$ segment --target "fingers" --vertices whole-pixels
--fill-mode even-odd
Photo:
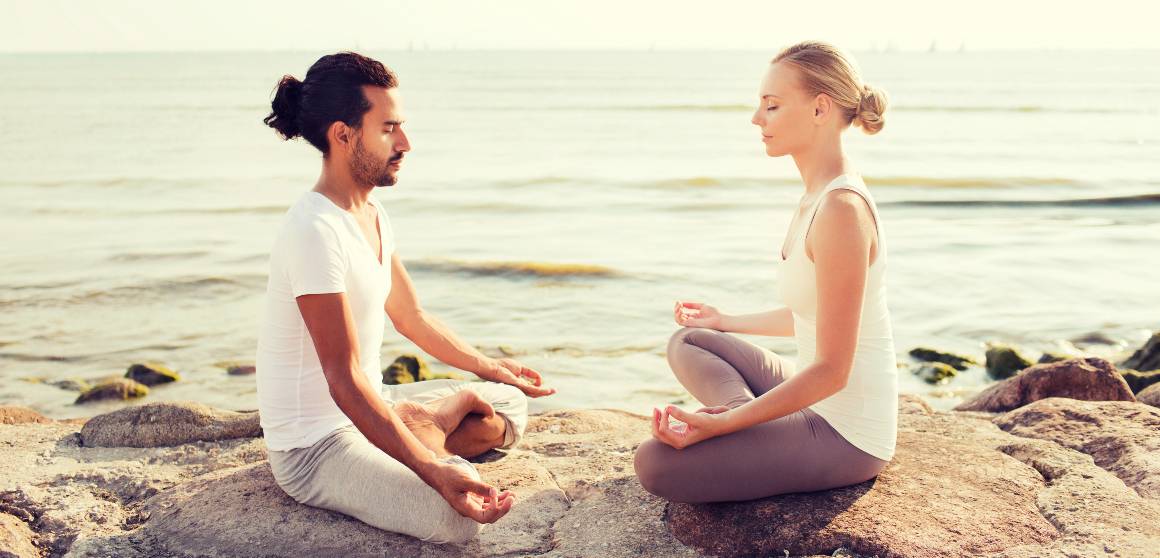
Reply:
[[[677,407],[671,405],[666,407],[667,414],[687,424],[699,422],[703,419],[695,413],[689,413]]]
[[[681,302],[680,305],[686,308],[695,309],[699,310],[703,307],[703,303],[697,302]]]
[[[547,396],[556,393],[556,389],[552,388],[541,387],[522,383],[515,385],[528,396],[533,398]]]

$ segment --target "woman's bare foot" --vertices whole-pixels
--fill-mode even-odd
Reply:
[[[440,457],[452,455],[446,448],[447,437],[455,430],[467,415],[474,413],[487,417],[494,416],[494,411],[491,406],[472,390],[464,389],[449,396],[426,403],[406,401],[395,404],[394,409],[396,413],[408,428],[424,446],[433,451]]]

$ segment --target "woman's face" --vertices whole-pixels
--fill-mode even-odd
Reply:
[[[819,129],[817,125],[816,99],[809,96],[801,89],[797,70],[791,65],[783,63],[771,64],[762,81],[759,93],[759,105],[753,116],[751,122],[760,128],[767,155],[773,157],[781,156],[801,151],[803,147],[810,145]]]

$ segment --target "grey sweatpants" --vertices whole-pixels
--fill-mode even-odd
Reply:
[[[473,520],[460,515],[433,489],[408,468],[372,444],[352,424],[334,431],[312,446],[285,451],[268,451],[274,478],[286,493],[300,503],[343,513],[383,530],[410,535],[426,541],[441,543],[467,541],[478,534],[482,526]],[[431,380],[422,382],[384,387],[383,399],[393,404],[406,400],[424,403],[445,397],[463,389],[471,389],[487,401],[506,421],[504,448],[517,445],[527,424],[527,400],[523,392],[514,386],[488,382],[470,382],[458,380]],[[462,467],[478,480],[479,474],[471,463],[457,455],[444,460]]]
[[[886,466],[886,462],[859,449],[846,440],[819,415],[807,408],[783,417],[726,435],[709,439],[680,450],[651,438],[640,445],[635,456],[635,470],[645,490],[671,501],[684,502],[742,501],[787,493],[815,491],[856,484],[873,478]],[[668,359],[675,376],[702,405],[737,407],[763,394],[782,382],[793,365],[778,355],[726,333],[708,329],[684,328],[673,335],[668,346]]]

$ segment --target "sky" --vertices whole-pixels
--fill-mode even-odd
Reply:
[[[767,50],[805,39],[828,40],[851,50],[959,50],[1056,49],[1159,49],[1160,35],[1153,27],[1160,13],[1153,0],[1106,0],[1073,4],[1040,0],[978,0],[953,2],[898,0],[804,2],[768,0],[667,1],[645,0],[200,0],[196,2],[168,2],[153,0],[0,0],[0,52],[250,51],[361,49],[370,50],[428,49],[437,50],[575,49],[656,50],[715,49]]]

